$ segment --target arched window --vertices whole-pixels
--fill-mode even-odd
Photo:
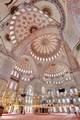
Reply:
[[[45,94],[46,92],[44,85],[42,88],[42,94]]]
[[[31,85],[30,85],[27,90],[27,95],[32,95],[33,97],[33,89]]]

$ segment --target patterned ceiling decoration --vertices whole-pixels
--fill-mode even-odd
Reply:
[[[66,83],[67,81],[67,83],[73,80],[72,76],[70,75],[70,71],[67,65],[63,63],[51,63],[50,65],[49,63],[44,73],[43,81],[44,80],[47,84],[54,85],[52,84],[57,85],[61,85],[65,82]]]
[[[65,26],[66,21],[64,9],[62,5],[59,1],[60,0],[31,0],[31,3],[38,7],[38,8],[46,14],[50,16],[48,17],[50,17],[61,23],[61,29],[63,30]]]
[[[49,61],[53,60],[58,57],[61,53],[63,47],[62,43],[62,39],[61,39],[59,31],[55,25],[54,29],[53,27],[49,27],[48,25],[48,28],[46,28],[36,31],[38,32],[34,34],[36,35],[32,37],[33,40],[31,46],[31,55],[36,59],[40,61]]]
[[[49,64],[47,68],[49,68],[45,71],[44,75],[45,77],[49,77],[53,78],[54,77],[58,77],[68,73],[69,71],[68,66],[62,63],[55,64],[53,63],[51,64]]]
[[[21,8],[20,10],[16,12],[14,16],[12,18],[10,24],[10,36],[11,40],[14,45],[14,46],[18,43],[19,43],[24,40],[26,40],[27,37],[33,32],[40,28],[45,27],[50,24],[54,25],[56,24],[57,26],[57,23],[54,19],[54,21],[46,15],[44,15],[42,11],[38,11],[40,10],[36,8],[28,5],[29,6],[24,7],[26,8]]]
[[[32,69],[32,65],[30,63],[29,59],[25,57],[22,57],[18,63],[15,67],[16,70],[22,73],[31,74],[32,74],[33,70]]]
[[[34,76],[32,64],[30,62],[29,58],[26,58],[28,57],[24,55],[24,56],[21,57],[21,58],[17,63],[11,73],[11,79],[18,80],[18,81],[21,80],[25,82],[27,82],[25,81],[29,82],[35,78]]]

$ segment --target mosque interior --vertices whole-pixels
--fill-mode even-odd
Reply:
[[[80,39],[79,35],[80,31],[80,24],[78,16],[80,16],[80,8],[78,8],[80,4],[80,0],[22,0],[0,0],[0,107],[3,106],[4,108],[4,114],[8,115],[9,114],[25,114],[29,113],[33,115],[36,114],[54,114],[58,113],[69,114],[73,114],[79,112],[80,114]],[[7,116],[4,120],[8,120]],[[26,118],[23,119],[28,120],[26,115]],[[77,119],[80,120],[80,117]],[[57,118],[54,119],[57,120]],[[38,119],[33,119],[38,120]]]

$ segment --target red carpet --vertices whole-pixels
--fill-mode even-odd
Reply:
[[[69,114],[59,113],[54,113],[50,115],[49,114],[45,115],[37,115],[33,114],[19,115],[14,115],[16,114],[12,115],[3,115],[0,119],[1,120],[80,120],[80,116],[77,116],[73,114]]]

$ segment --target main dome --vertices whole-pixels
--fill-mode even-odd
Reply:
[[[31,47],[31,55],[36,59],[44,61],[52,60],[58,56],[59,56],[60,53],[62,48],[61,49],[62,45],[62,42],[60,36],[57,34],[59,34],[56,27],[55,28],[49,27],[47,28],[42,29],[38,31],[37,32],[37,36],[35,35],[36,36],[32,42]]]

